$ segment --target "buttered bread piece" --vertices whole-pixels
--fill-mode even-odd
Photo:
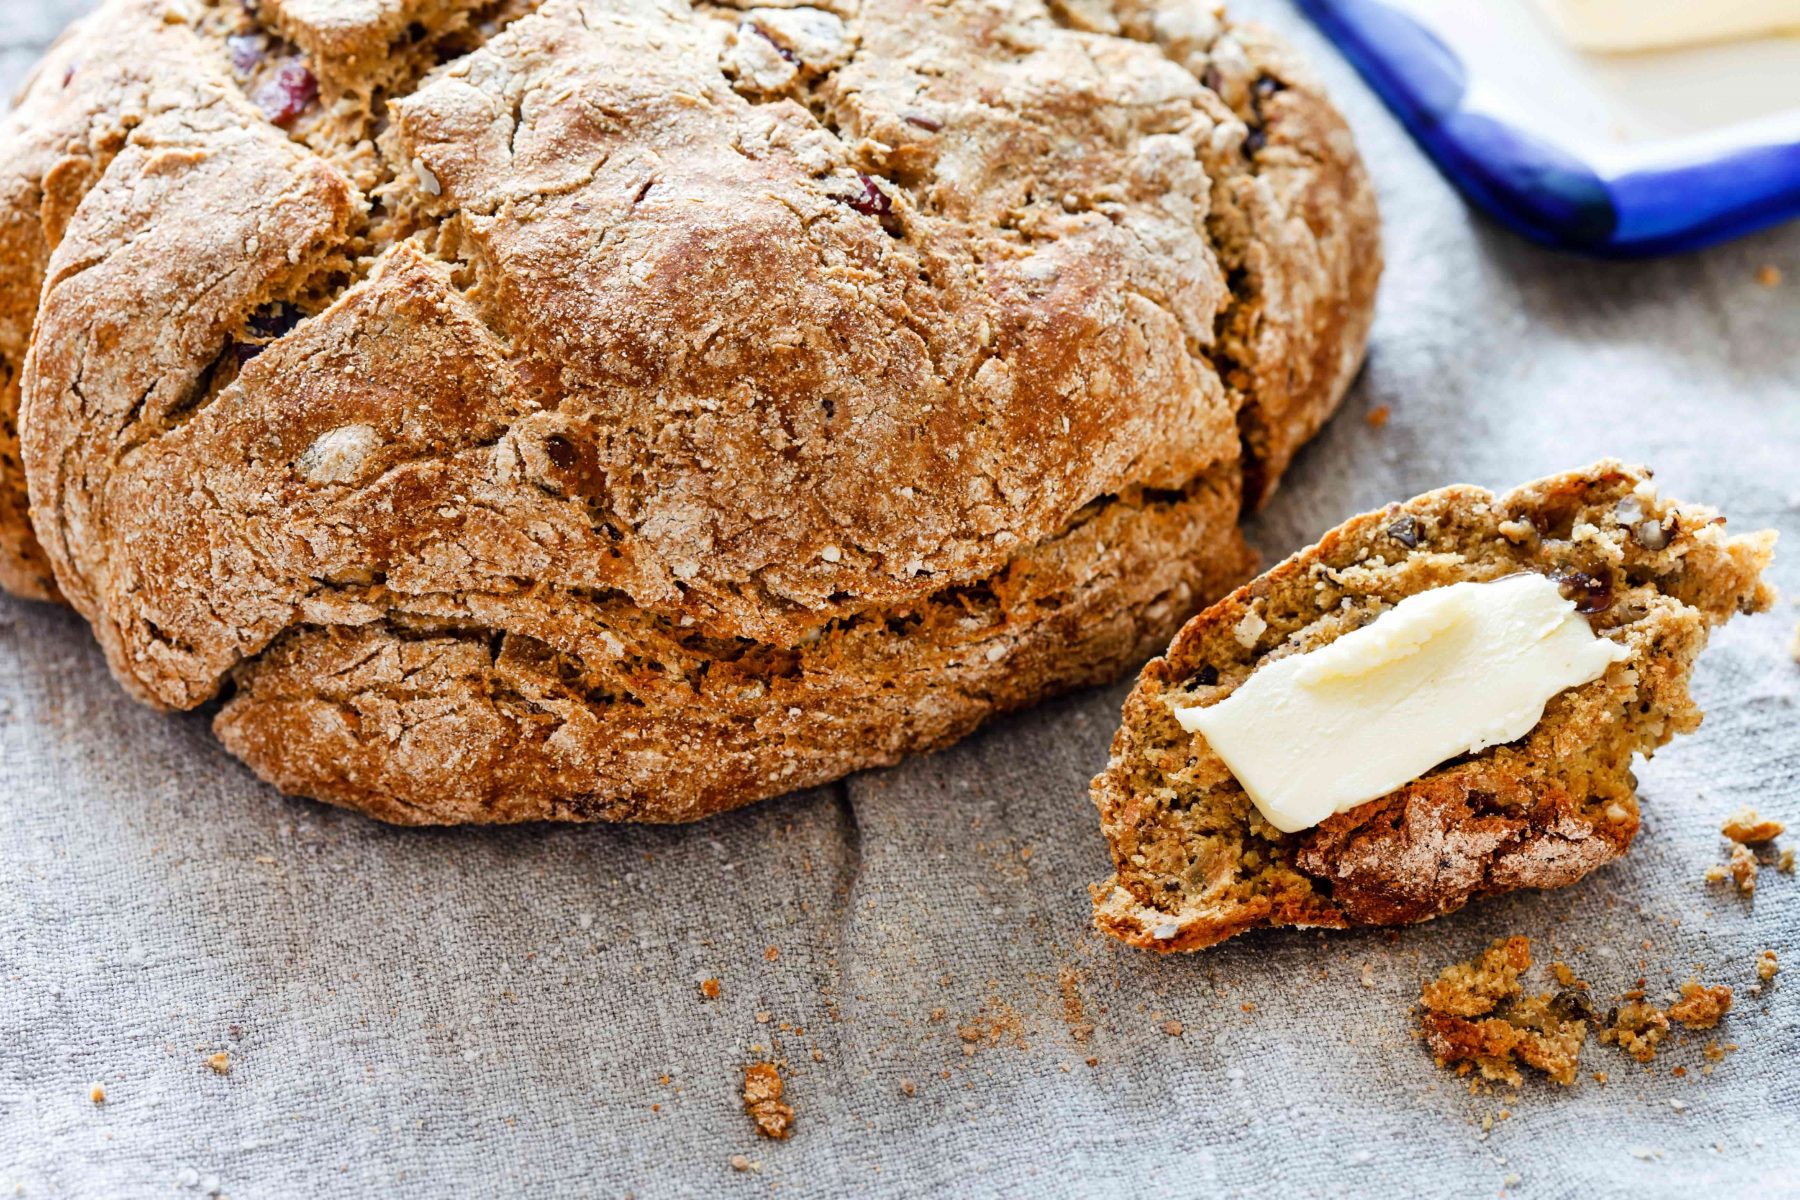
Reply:
[[[1450,487],[1351,520],[1193,619],[1139,678],[1095,793],[1116,876],[1094,892],[1099,927],[1151,950],[1194,950],[1258,925],[1408,924],[1450,911],[1479,894],[1568,884],[1625,852],[1639,824],[1631,762],[1701,722],[1686,682],[1711,627],[1773,601],[1761,575],[1772,554],[1773,533],[1731,536],[1717,512],[1660,497],[1645,470],[1608,462],[1496,495],[1475,487]]]
[[[1527,571],[1489,583],[1463,582],[1409,596],[1372,623],[1318,649],[1272,661],[1216,705],[1175,709],[1181,727],[1202,735],[1234,775],[1265,820],[1285,834],[1311,828],[1330,816],[1381,797],[1450,758],[1522,737],[1538,723],[1549,700],[1568,688],[1591,682],[1629,654],[1622,645],[1597,636],[1554,579]]]

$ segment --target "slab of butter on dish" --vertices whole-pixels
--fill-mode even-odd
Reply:
[[[1233,773],[1266,820],[1282,832],[1296,832],[1403,786],[1456,755],[1515,740],[1536,726],[1548,701],[1562,691],[1592,681],[1629,654],[1623,646],[1596,635],[1553,580],[1534,572],[1487,582],[1461,582],[1408,597],[1370,623],[1318,649],[1269,662],[1217,705],[1175,709],[1174,716],[1187,731],[1200,733]]]
[[[1580,49],[1604,52],[1629,52],[1655,50],[1800,31],[1800,0],[1539,0],[1564,39]]]

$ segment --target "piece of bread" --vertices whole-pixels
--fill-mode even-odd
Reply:
[[[1165,951],[1200,949],[1255,926],[1389,925],[1416,922],[1454,910],[1476,895],[1566,885],[1625,852],[1639,824],[1631,762],[1701,722],[1687,689],[1688,674],[1713,625],[1771,604],[1774,592],[1760,577],[1772,553],[1773,533],[1730,537],[1717,513],[1658,497],[1645,470],[1605,461],[1592,468],[1531,483],[1499,497],[1477,487],[1451,486],[1353,519],[1192,619],[1142,674],[1127,702],[1108,766],[1092,787],[1117,874],[1094,892],[1098,927],[1136,946]],[[1322,646],[1368,623],[1407,596],[1452,583],[1497,579],[1523,570],[1557,576],[1599,633],[1631,652],[1598,679],[1555,695],[1527,737],[1443,763],[1407,786],[1295,834],[1283,834],[1267,823],[1202,736],[1185,732],[1170,709],[1219,702],[1266,662]]]
[[[1279,46],[1201,2],[929,2],[758,8],[621,0],[197,3],[114,0],[53,52],[0,137],[0,354],[23,382],[19,424],[36,544],[19,521],[18,472],[0,455],[6,581],[29,593],[57,589],[91,622],[117,677],[139,700],[174,709],[223,699],[215,726],[229,748],[282,788],[410,822],[587,819],[686,820],[948,742],[993,713],[1126,670],[1252,567],[1236,523],[1333,409],[1359,363],[1380,265],[1373,195],[1342,120]]]

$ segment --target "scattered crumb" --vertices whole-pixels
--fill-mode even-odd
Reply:
[[[1758,953],[1755,964],[1755,970],[1758,978],[1765,982],[1772,980],[1779,971],[1778,959],[1776,953],[1773,949],[1765,948]]]
[[[1756,283],[1766,289],[1773,289],[1781,284],[1783,276],[1781,270],[1773,264],[1765,263],[1757,269],[1755,276]]]
[[[1743,844],[1735,844],[1732,850],[1728,867],[1729,874],[1742,895],[1753,895],[1756,885],[1757,863],[1754,854]]]
[[[222,1076],[229,1074],[231,1067],[230,1058],[228,1052],[220,1051],[209,1056],[206,1060],[206,1065],[215,1073]]]
[[[105,1103],[106,1099],[106,1094],[103,1087],[100,1083],[96,1083],[91,1086],[89,1094],[89,1099],[93,1104],[98,1105]]]
[[[771,1014],[767,1011],[757,1011],[754,1015],[755,1021],[759,1024],[768,1024],[771,1019]]]
[[[701,994],[707,999],[716,999],[720,997],[722,991],[720,981],[716,978],[707,978],[699,985]]]
[[[1703,986],[1696,980],[1691,980],[1681,988],[1681,998],[1665,1011],[1643,1001],[1641,989],[1626,993],[1627,1002],[1610,1013],[1609,1024],[1598,1035],[1602,1044],[1614,1044],[1640,1062],[1649,1063],[1655,1058],[1659,1045],[1667,1038],[1671,1018],[1693,1029],[1712,1028],[1731,1007],[1732,991],[1726,986]],[[1715,1061],[1720,1057],[1709,1047],[1705,1056]]]
[[[744,1154],[735,1154],[730,1157],[729,1162],[730,1166],[736,1171],[741,1172],[749,1172],[752,1168],[752,1163]]]
[[[1088,1020],[1080,988],[1081,974],[1074,966],[1064,965],[1059,971],[1058,979],[1062,1005],[1062,1016],[1072,1039],[1079,1044],[1087,1042],[1094,1031],[1094,1023]],[[934,1013],[933,1020],[941,1016],[943,1009],[936,1009]]]
[[[1668,1009],[1668,1015],[1692,1029],[1707,1029],[1715,1027],[1732,1005],[1732,990],[1724,985],[1704,986],[1691,978],[1681,989],[1681,999]]]
[[[824,1054],[816,1047],[811,1050],[810,1057],[816,1063],[824,1061]]]
[[[911,1080],[903,1077],[900,1081],[899,1086],[902,1093],[907,1096],[913,1096],[916,1092],[916,1084]]]
[[[1518,993],[1517,977],[1530,966],[1529,940],[1522,936],[1495,942],[1474,961],[1455,964],[1442,970],[1434,981],[1424,986],[1420,1001],[1429,1011],[1464,1017],[1480,1015],[1491,1011],[1497,1003]]]
[[[759,1134],[772,1139],[785,1139],[790,1136],[795,1115],[792,1107],[782,1102],[785,1086],[775,1065],[766,1062],[750,1064],[744,1068],[743,1101],[746,1113],[751,1117]]]
[[[1705,871],[1703,876],[1706,883],[1711,884],[1721,884],[1729,878],[1729,872],[1724,864],[1715,863],[1708,866]]]
[[[989,997],[983,1011],[974,1015],[965,1023],[958,1026],[957,1033],[963,1044],[964,1056],[972,1056],[984,1040],[993,1047],[1009,1041],[1017,1048],[1023,1050],[1029,1049],[1024,1023],[1018,1013],[1009,1003],[996,997]]]
[[[1781,850],[1778,856],[1776,867],[1778,872],[1792,875],[1795,871],[1795,852],[1792,848]]]
[[[1161,1027],[1164,1033],[1172,1037],[1179,1037],[1183,1035],[1184,1027],[1180,1021],[1172,1017],[1162,1022]]]
[[[1565,1087],[1575,1082],[1579,1057],[1593,1015],[1583,994],[1568,988],[1554,995],[1522,996],[1517,977],[1531,966],[1529,940],[1521,936],[1497,940],[1474,961],[1452,964],[1421,990],[1421,1029],[1438,1065],[1465,1073],[1473,1066],[1483,1078],[1519,1086],[1523,1080],[1517,1064],[1532,1066]]]
[[[1367,423],[1371,428],[1378,429],[1383,428],[1388,422],[1391,416],[1391,407],[1387,405],[1381,405],[1371,410],[1365,417]]]
[[[1781,821],[1761,817],[1754,809],[1744,808],[1728,817],[1721,826],[1722,834],[1736,843],[1745,844],[1755,844],[1769,841],[1783,832],[1785,827]]]
[[[1360,977],[1361,987],[1373,989],[1376,985],[1373,972],[1373,965],[1370,963],[1364,963],[1361,968]]]
[[[1090,1056],[1085,1060],[1085,1064],[1091,1068],[1098,1066],[1098,1058],[1094,1056]]]
[[[780,951],[778,947],[774,945],[769,945],[764,953],[765,960],[772,962],[777,960],[780,956]]]
[[[1668,1016],[1661,1010],[1640,1000],[1632,1000],[1618,1007],[1610,1016],[1610,1024],[1599,1032],[1598,1039],[1602,1044],[1616,1045],[1639,1062],[1647,1063],[1655,1058],[1657,1048],[1666,1036],[1669,1028]]]

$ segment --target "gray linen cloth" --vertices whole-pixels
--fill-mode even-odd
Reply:
[[[1701,882],[1727,812],[1751,804],[1800,825],[1800,668],[1788,657],[1795,608],[1736,622],[1717,637],[1695,680],[1707,725],[1640,769],[1646,823],[1630,856],[1569,890],[1504,897],[1399,933],[1256,933],[1200,955],[1165,960],[1106,942],[1090,932],[1086,886],[1108,874],[1086,781],[1104,763],[1125,685],[1074,696],[1001,721],[952,750],[690,827],[406,831],[274,793],[217,748],[201,716],[161,716],[131,704],[112,683],[82,621],[57,608],[0,600],[0,1194],[79,1197],[227,1196],[1431,1195],[1549,1197],[1795,1194],[1800,1103],[1800,879],[1765,869],[1753,903]],[[1453,481],[1503,486],[1610,455],[1650,462],[1671,492],[1724,506],[1736,527],[1778,526],[1789,541],[1776,581],[1800,595],[1800,226],[1671,261],[1609,266],[1542,253],[1474,218],[1331,48],[1285,3],[1242,4],[1298,41],[1348,112],[1382,193],[1390,264],[1367,372],[1252,530],[1270,562],[1357,510]],[[1433,1065],[1409,1030],[1421,978],[1507,932],[1531,935],[1542,960],[1564,957],[1607,998],[1643,976],[1658,995],[1696,971],[1739,990],[1720,1035],[1742,1047],[1703,1076],[1702,1036],[1669,1048],[1649,1071],[1591,1042],[1583,1065],[1611,1081],[1478,1095]],[[0,0],[0,61],[10,86],[81,0]],[[756,1138],[739,1102],[743,1064],[770,1055],[783,1062],[797,1124],[789,1142]],[[1754,954],[1770,946],[1789,966],[1773,987],[1749,996]],[[1761,264],[1785,268],[1791,283],[1759,287]]]

